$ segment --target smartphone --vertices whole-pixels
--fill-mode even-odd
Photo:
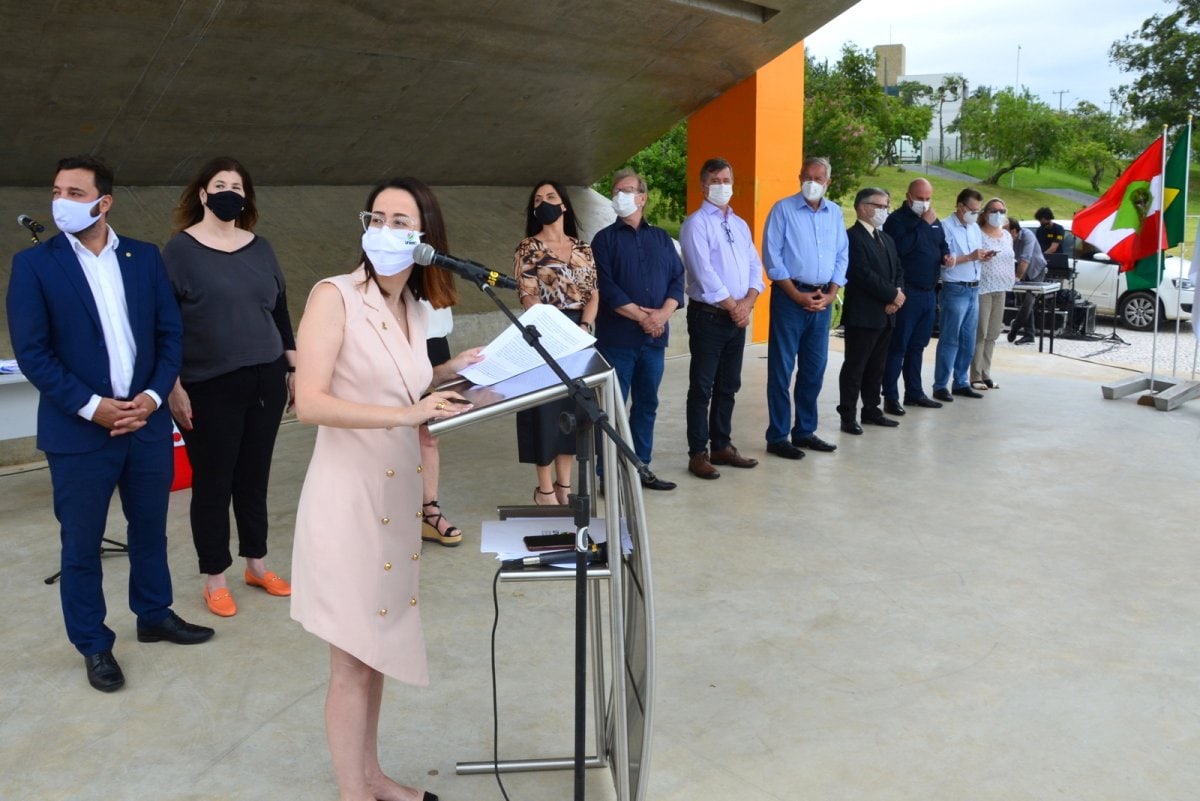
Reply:
[[[552,534],[524,536],[523,541],[526,549],[532,552],[573,549],[575,544],[575,532],[559,532]]]

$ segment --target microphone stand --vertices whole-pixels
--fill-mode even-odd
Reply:
[[[575,404],[574,414],[562,414],[560,425],[564,433],[575,432],[577,449],[576,459],[579,466],[578,491],[569,496],[576,531],[575,552],[575,588],[576,610],[575,644],[574,747],[574,800],[584,800],[586,703],[587,567],[589,559],[588,534],[591,518],[592,501],[589,490],[595,440],[593,428],[599,427],[643,477],[649,476],[649,468],[639,460],[631,446],[623,440],[612,426],[606,413],[600,409],[593,390],[580,379],[572,379],[541,343],[537,327],[522,324],[517,316],[496,294],[485,273],[468,279],[486,294],[521,333],[524,341],[538,353],[568,391],[568,396]],[[621,559],[620,525],[609,525],[608,537],[617,539],[618,547],[610,552]],[[597,743],[598,751],[604,744]]]

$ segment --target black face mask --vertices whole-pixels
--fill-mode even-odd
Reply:
[[[562,216],[563,212],[561,205],[545,201],[534,207],[533,212],[534,218],[544,226],[552,224]]]
[[[229,222],[237,219],[245,207],[246,199],[239,193],[229,190],[220,192],[208,194],[205,205],[222,221]]]

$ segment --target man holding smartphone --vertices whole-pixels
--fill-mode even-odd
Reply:
[[[983,199],[978,190],[968,187],[961,191],[956,200],[956,211],[943,224],[952,264],[942,267],[942,287],[940,295],[939,340],[937,347],[933,398],[946,403],[953,402],[953,395],[982,399],[982,394],[972,389],[969,382],[969,369],[974,353],[978,315],[980,264],[995,255],[995,251],[983,249],[981,232],[977,222]]]

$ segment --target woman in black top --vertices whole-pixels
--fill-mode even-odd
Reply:
[[[239,555],[246,559],[245,582],[278,597],[290,595],[289,583],[266,568],[267,513],[266,498],[273,447],[284,407],[293,397],[295,347],[282,272],[270,243],[252,232],[257,219],[252,179],[242,165],[228,157],[211,160],[183,191],[175,215],[175,233],[162,252],[184,322],[182,371],[168,400],[171,412],[182,432],[193,472],[190,520],[201,573],[206,574],[204,598],[212,613],[228,618],[237,612],[223,573],[231,565],[229,511],[231,499],[238,530]]]

